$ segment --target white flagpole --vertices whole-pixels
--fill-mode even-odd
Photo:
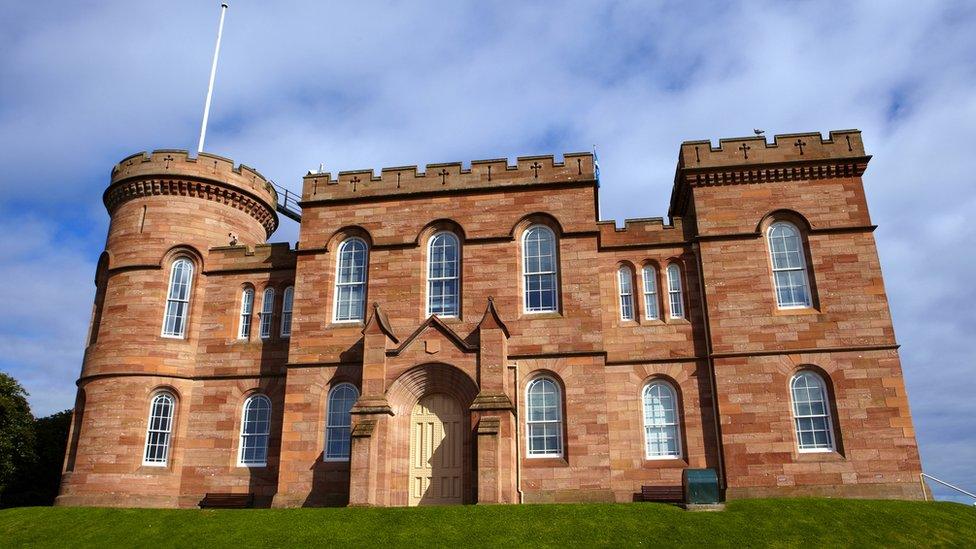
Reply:
[[[205,105],[199,140],[198,153],[203,152],[205,137],[208,121],[214,83],[220,48],[221,38],[225,15],[228,5],[227,3],[222,3],[216,43],[213,59]]]

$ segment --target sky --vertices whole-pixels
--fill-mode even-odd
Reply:
[[[865,2],[461,2],[305,2],[234,0],[227,14],[206,150],[251,165],[283,186],[299,191],[302,174],[323,164],[328,171],[583,151],[599,148],[603,219],[666,216],[680,141],[752,135],[754,127],[772,134],[859,128],[872,159],[864,180],[893,317],[925,471],[976,492],[976,367],[971,350],[976,329],[976,293],[974,147],[976,121],[976,2]],[[75,1],[56,4],[0,0],[0,244],[0,303],[0,368],[25,384],[36,416],[72,407],[94,293],[93,276],[109,220],[100,199],[114,164],[131,153],[163,147],[195,150],[219,14],[219,1]],[[271,241],[296,241],[297,225],[285,218]]]

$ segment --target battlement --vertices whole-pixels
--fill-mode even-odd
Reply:
[[[597,223],[600,235],[600,246],[604,248],[657,245],[672,244],[679,245],[686,240],[682,218],[678,217],[673,219],[671,224],[665,224],[663,218],[659,217],[652,218],[625,219],[623,229],[617,229],[615,221],[601,221]]]
[[[713,147],[710,140],[690,141],[682,142],[678,167],[687,169],[723,167],[731,166],[820,160],[838,158],[857,158],[865,156],[860,130],[830,131],[828,139],[824,139],[820,133],[799,133],[775,135],[771,144],[762,136],[719,139],[719,147]]]
[[[150,152],[140,152],[127,157],[114,166],[111,173],[111,184],[134,178],[145,178],[168,175],[220,182],[234,186],[246,191],[265,202],[274,210],[277,198],[277,194],[268,180],[258,171],[243,164],[235,165],[233,160],[207,153],[201,153],[195,158],[190,156],[187,150],[161,149]]]
[[[493,188],[540,184],[596,181],[592,153],[567,153],[562,162],[557,162],[552,155],[519,157],[515,166],[509,166],[507,159],[474,160],[469,168],[464,168],[461,162],[430,164],[421,172],[417,166],[390,167],[381,169],[378,177],[373,170],[341,171],[334,180],[330,173],[309,173],[304,177],[302,198],[304,202],[324,201],[393,195],[454,191],[461,189]]]

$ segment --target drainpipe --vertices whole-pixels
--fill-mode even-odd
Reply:
[[[717,389],[717,379],[714,359],[712,355],[712,345],[703,267],[700,244],[696,242],[693,247],[696,256],[699,286],[705,331],[705,341],[713,410],[715,435],[717,447],[718,469],[719,482],[721,489],[725,490],[727,486],[724,459],[724,449],[721,431],[719,405]]]
[[[518,417],[520,388],[518,382],[518,363],[516,362],[509,366],[512,371],[514,376],[515,400],[515,404],[514,419],[516,423],[515,437],[516,459],[515,469],[516,477],[516,485],[518,496],[518,503],[523,504],[524,496],[521,485],[521,452],[520,448],[521,430],[521,424]]]

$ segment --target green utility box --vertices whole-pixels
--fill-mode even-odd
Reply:
[[[716,471],[712,469],[683,469],[682,480],[684,500],[685,504],[716,504],[720,502],[719,486]]]

